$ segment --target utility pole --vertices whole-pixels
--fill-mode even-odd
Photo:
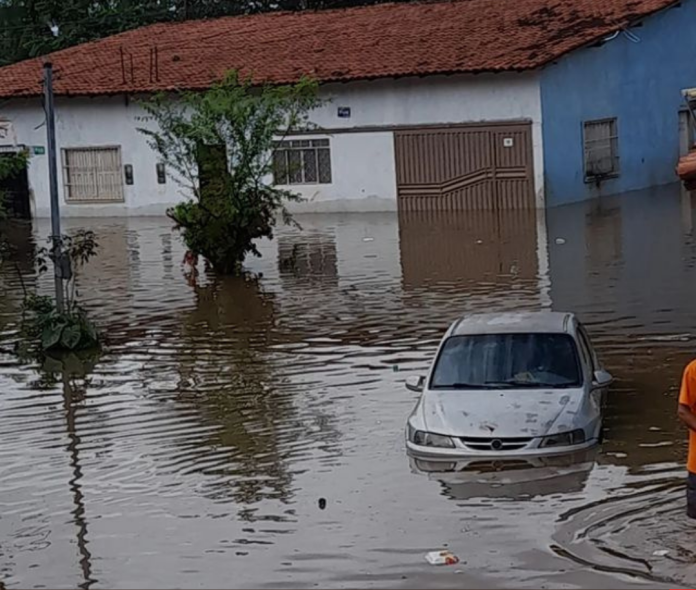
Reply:
[[[51,208],[51,228],[52,248],[54,267],[54,276],[56,307],[58,311],[62,313],[64,308],[62,275],[61,268],[62,254],[60,244],[61,232],[58,190],[55,121],[53,86],[53,71],[51,62],[46,62],[44,66],[44,91],[47,137],[47,150],[49,170],[49,188]]]

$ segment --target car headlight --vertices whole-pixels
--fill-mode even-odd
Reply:
[[[540,445],[541,448],[559,447],[576,445],[584,443],[586,441],[584,430],[578,429],[571,432],[561,433],[544,437]]]
[[[420,431],[412,431],[412,436],[411,441],[418,446],[446,448],[454,448],[455,446],[451,438],[447,436],[431,433]]]

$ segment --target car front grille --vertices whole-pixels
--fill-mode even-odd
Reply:
[[[466,447],[472,450],[500,452],[525,449],[534,438],[499,438],[461,437],[460,440]]]

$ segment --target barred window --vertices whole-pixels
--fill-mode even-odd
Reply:
[[[331,184],[332,178],[330,148],[329,139],[310,139],[306,140],[293,140],[276,142],[274,146],[273,163],[274,183],[278,185],[323,184]]]
[[[585,122],[583,127],[584,135],[584,156],[585,178],[586,182],[590,182],[607,177],[617,176],[619,172],[619,153],[617,123],[617,118],[608,119]]]
[[[124,202],[123,183],[123,173],[121,163],[120,147],[91,147],[93,148],[63,149],[63,167],[66,201],[71,203],[118,202]]]

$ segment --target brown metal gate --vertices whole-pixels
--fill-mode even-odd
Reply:
[[[533,176],[531,125],[527,123],[498,125],[494,124],[461,126],[442,128],[418,128],[395,131],[396,174],[399,209],[405,211],[450,210],[493,210],[530,209],[535,207]]]

